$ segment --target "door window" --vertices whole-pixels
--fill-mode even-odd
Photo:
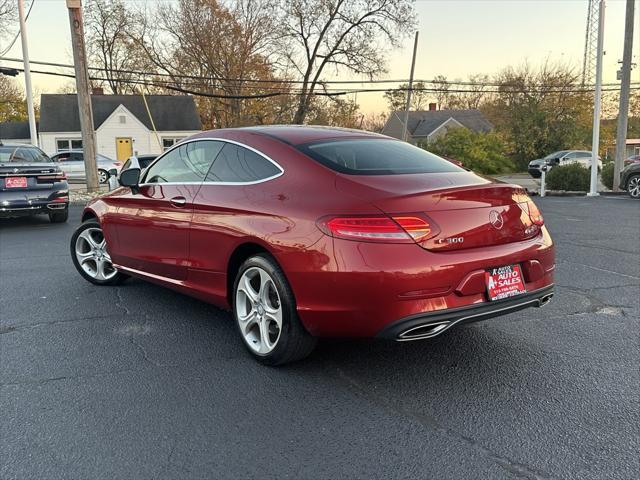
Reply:
[[[209,169],[223,146],[222,142],[205,140],[187,143],[175,148],[167,153],[149,168],[145,176],[145,183],[188,183],[201,182],[206,176]]]
[[[235,144],[227,143],[217,157],[206,178],[207,181],[214,182],[245,183],[263,180],[273,177],[281,173],[283,171],[269,160],[253,151]]]

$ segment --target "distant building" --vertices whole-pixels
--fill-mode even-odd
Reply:
[[[640,139],[626,139],[625,144],[625,150],[624,157],[625,159],[634,155],[640,155]],[[611,145],[606,147],[605,155],[609,159],[614,159],[615,157],[616,147],[615,140]]]
[[[493,129],[493,126],[480,111],[475,109],[455,110],[437,110],[435,104],[429,104],[429,110],[423,111],[410,111],[407,128],[409,143],[416,144],[420,141],[430,142],[456,128],[467,128],[473,131],[485,133]],[[402,139],[404,116],[404,111],[396,111],[391,113],[381,133],[395,138]]]
[[[6,122],[0,123],[0,142],[10,143],[31,144],[29,121],[15,121],[13,122]]]
[[[182,139],[201,131],[202,126],[192,97],[185,95],[146,95],[149,113],[141,95],[102,95],[95,91],[92,97],[93,119],[98,153],[117,160],[123,160],[134,154],[155,154],[160,153]],[[75,94],[43,94],[41,97],[39,138],[40,146],[46,153],[53,154],[59,151],[82,148],[82,142],[77,98]],[[154,125],[158,135],[154,131]]]

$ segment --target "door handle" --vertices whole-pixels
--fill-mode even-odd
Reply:
[[[178,207],[182,207],[186,205],[187,201],[185,197],[179,196],[170,199],[170,203],[174,206]]]

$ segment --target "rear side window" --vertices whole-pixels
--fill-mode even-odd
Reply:
[[[461,172],[465,169],[463,169],[444,159],[419,148],[398,140],[376,139],[355,139],[313,143],[297,147],[301,151],[320,163],[333,170],[343,173],[355,175],[383,175],[421,173]]]
[[[235,144],[227,143],[219,154],[214,163],[206,178],[208,182],[219,182],[242,183],[261,181],[278,175],[282,171],[277,166],[267,159],[253,151]]]
[[[2,146],[0,149],[0,162],[13,162],[32,163],[51,162],[51,160],[44,152],[37,148],[32,146],[28,146],[24,147],[20,146],[16,147]]]

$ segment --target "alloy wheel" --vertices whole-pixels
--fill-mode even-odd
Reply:
[[[111,258],[107,250],[106,240],[100,228],[87,228],[77,237],[75,248],[75,253],[78,263],[85,273],[96,280],[103,281],[110,280],[118,273],[112,263]]]
[[[629,180],[628,189],[628,191],[631,197],[635,198],[639,198],[640,196],[640,176],[636,175]]]
[[[98,173],[98,179],[101,184],[107,183],[108,179],[108,174],[107,172],[103,170],[99,170]]]
[[[281,335],[283,312],[279,294],[272,278],[264,269],[257,267],[251,267],[244,272],[239,280],[235,296],[236,316],[242,336],[249,347],[256,353],[260,355],[265,355],[271,352],[276,346]]]

